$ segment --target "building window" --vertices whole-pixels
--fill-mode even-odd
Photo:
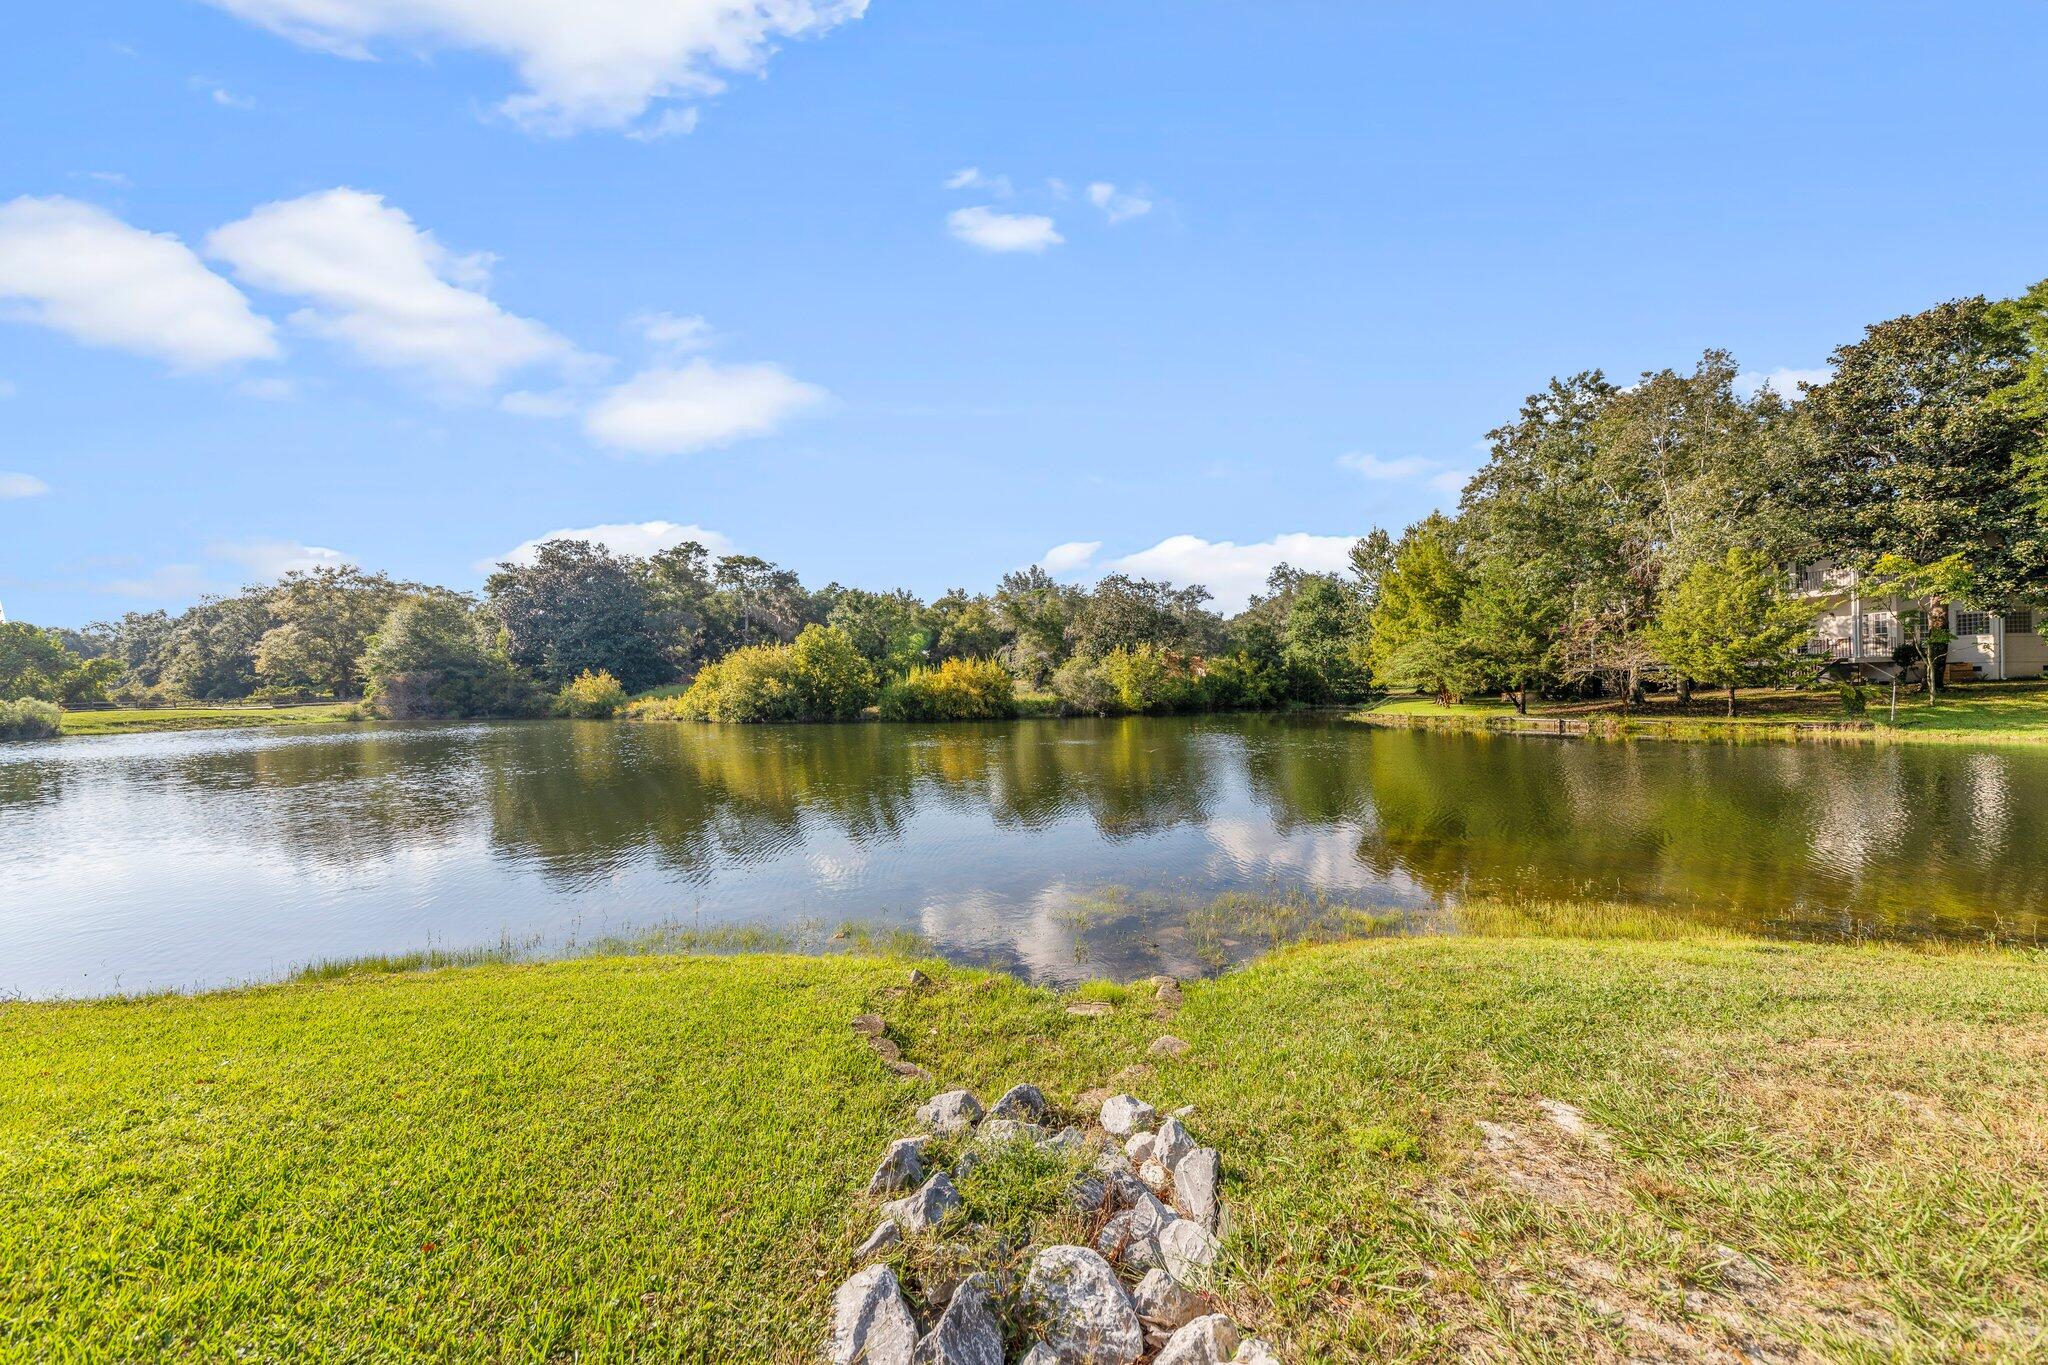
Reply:
[[[2006,615],[2006,629],[2008,634],[2033,634],[2035,630],[2033,609],[2025,609],[2011,612]]]
[[[1954,631],[1958,635],[1979,635],[1990,634],[1992,630],[1991,613],[1975,610],[1963,610],[1956,613]]]

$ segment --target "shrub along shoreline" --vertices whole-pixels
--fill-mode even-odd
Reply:
[[[1169,994],[1146,982],[1059,994],[985,972],[862,957],[607,958],[349,976],[189,997],[0,1006],[0,1180],[0,1338],[8,1352],[52,1361],[164,1355],[451,1354],[473,1358],[806,1359],[818,1350],[831,1295],[877,1215],[860,1191],[880,1150],[936,1085],[887,1071],[851,1022],[873,1013],[906,1061],[986,1095],[1032,1078],[1062,1107],[1105,1085],[1194,1110],[1205,1138],[1225,1152],[1224,1193],[1235,1223],[1217,1302],[1290,1359],[1497,1356],[1619,1360],[1670,1348],[1832,1358],[1940,1358],[2039,1351],[2048,1294],[2048,1101],[2038,1083],[2039,1040],[2048,1034],[2048,975],[2038,951],[1767,944],[1564,906],[1554,915],[1473,916],[1489,933],[1292,949]],[[906,1281],[930,1270],[942,1238],[890,1253]],[[1550,936],[1576,922],[1595,937]]]

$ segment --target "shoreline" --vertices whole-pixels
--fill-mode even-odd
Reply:
[[[287,1355],[339,1347],[498,1356],[533,1346],[643,1358],[784,1359],[806,1357],[875,1214],[861,1190],[875,1156],[937,1085],[887,1068],[852,1021],[873,1015],[905,1063],[988,1098],[1031,1078],[1065,1111],[1105,1086],[1178,1108],[1225,1155],[1224,1192],[1238,1225],[1216,1302],[1292,1360],[1368,1354],[1433,1359],[1485,1338],[1507,1354],[1602,1359],[1675,1333],[1703,1345],[1761,1341],[1822,1354],[1945,1354],[1993,1339],[2038,1346],[2048,1178],[2036,1159],[2048,1105],[2038,1085],[2038,1039],[2048,1035],[2048,971],[2029,949],[1792,944],[1718,934],[1550,936],[1533,924],[1522,935],[1394,938],[1288,948],[1169,993],[1152,981],[1053,992],[992,973],[892,955],[607,957],[352,974],[202,995],[0,1005],[0,1082],[20,1099],[0,1115],[0,1163],[17,1195],[0,1219],[12,1275],[0,1299],[39,1347]],[[911,1284],[941,1248],[913,1238],[890,1263]]]

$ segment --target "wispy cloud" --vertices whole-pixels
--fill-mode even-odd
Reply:
[[[1421,479],[1436,492],[1452,495],[1459,494],[1471,476],[1470,471],[1448,465],[1443,462],[1418,456],[1384,457],[1365,452],[1349,452],[1338,457],[1335,463],[1365,479],[1376,482],[1409,482]]]
[[[969,166],[956,171],[945,180],[945,188],[952,190],[971,190],[982,191],[1006,198],[1014,193],[1012,182],[1006,174],[985,174],[977,167]]]
[[[1050,574],[1057,576],[1075,572],[1087,567],[1101,547],[1103,542],[1097,540],[1068,542],[1050,548],[1040,557],[1038,564]]]
[[[948,231],[957,239],[991,253],[1041,253],[1064,242],[1052,218],[1041,215],[1000,213],[987,206],[974,206],[953,211],[947,218]]]
[[[0,500],[33,498],[45,495],[50,491],[48,484],[39,478],[25,473],[13,472],[0,472]]]
[[[1149,213],[1154,206],[1152,200],[1142,192],[1125,192],[1110,182],[1096,181],[1086,187],[1089,202],[1102,212],[1109,223],[1114,225]]]
[[[194,76],[187,82],[192,89],[205,93],[214,105],[239,111],[253,110],[257,102],[254,98],[235,94],[219,82],[207,77]]]
[[[1212,541],[1193,535],[1174,535],[1147,549],[1108,562],[1111,569],[1185,585],[1197,583],[1209,589],[1217,609],[1229,614],[1244,609],[1252,596],[1262,590],[1271,571],[1282,563],[1311,572],[1344,572],[1349,566],[1349,552],[1358,537],[1302,533],[1281,534],[1268,541],[1243,544],[1230,541]]]

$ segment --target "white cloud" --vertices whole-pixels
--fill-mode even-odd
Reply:
[[[1436,462],[1416,456],[1406,456],[1389,459],[1365,452],[1351,452],[1339,456],[1337,462],[1342,467],[1353,471],[1370,480],[1381,481],[1397,481],[1411,479],[1437,469]]]
[[[671,352],[693,352],[709,348],[717,338],[707,320],[697,315],[685,316],[662,312],[640,314],[633,321],[644,337],[655,346]]]
[[[1265,542],[1241,545],[1228,541],[1210,541],[1191,535],[1172,536],[1147,549],[1110,562],[1108,568],[1181,585],[1200,584],[1208,588],[1215,599],[1212,605],[1227,614],[1244,609],[1252,595],[1262,591],[1272,569],[1282,563],[1310,572],[1341,572],[1349,569],[1348,554],[1357,537],[1290,533]]]
[[[41,496],[49,493],[49,487],[43,480],[25,473],[0,472],[0,499],[23,499]]]
[[[1141,192],[1122,192],[1112,183],[1098,181],[1088,185],[1086,193],[1091,204],[1103,212],[1109,223],[1113,225],[1150,213],[1154,203]]]
[[[298,396],[298,387],[292,380],[281,377],[266,377],[242,381],[236,386],[237,390],[246,396],[266,401],[287,401]]]
[[[194,76],[187,82],[192,89],[205,92],[215,105],[242,111],[253,109],[256,103],[255,98],[236,95],[218,82],[208,78]]]
[[[1006,174],[986,175],[977,167],[966,167],[955,172],[945,180],[945,187],[950,190],[982,190],[1007,198],[1014,193],[1012,183]]]
[[[566,539],[590,541],[604,546],[616,554],[646,557],[688,541],[698,542],[715,557],[734,552],[733,542],[726,535],[692,524],[678,524],[663,519],[638,523],[604,524],[586,527],[558,529],[526,541],[493,560],[480,562],[476,567],[481,572],[489,572],[498,562],[531,563],[541,545],[549,541]]]
[[[773,432],[790,416],[825,399],[826,391],[798,380],[774,364],[718,365],[698,358],[678,367],[654,365],[604,393],[585,415],[584,428],[593,439],[613,447],[646,454],[686,454]]]
[[[1098,541],[1068,542],[1052,547],[1037,562],[1051,575],[1060,575],[1086,568],[1103,543]]]
[[[310,300],[312,305],[292,315],[293,323],[347,346],[369,365],[416,374],[444,386],[489,387],[511,372],[543,362],[569,365],[578,359],[574,347],[540,323],[507,312],[481,292],[492,258],[483,254],[455,255],[380,195],[338,188],[261,206],[244,219],[213,231],[206,242],[208,253],[229,263],[241,280],[254,287]]]
[[[0,400],[10,399],[16,396],[19,388],[10,380],[0,380]]]
[[[725,88],[727,75],[760,73],[779,40],[818,35],[864,14],[868,0],[540,0],[210,0],[216,6],[305,46],[365,60],[383,45],[418,51],[448,48],[489,53],[514,65],[526,89],[502,102],[499,110],[530,130],[558,134],[593,128],[626,128],[663,100],[710,96]]]
[[[212,272],[176,236],[139,230],[96,206],[56,196],[16,198],[0,208],[0,314],[50,327],[89,345],[112,347],[162,359],[182,370],[208,369],[240,361],[275,357],[279,352],[271,321],[254,313],[236,287]]]
[[[1422,478],[1436,492],[1456,497],[1472,476],[1470,471],[1449,466],[1439,461],[1417,456],[1387,458],[1364,452],[1351,452],[1339,456],[1336,464],[1374,482],[1404,482]]]
[[[199,566],[190,564],[172,564],[159,567],[143,577],[116,579],[100,585],[100,591],[120,597],[170,601],[196,598],[214,590],[218,587]]]
[[[700,122],[700,110],[694,106],[683,108],[667,108],[657,116],[626,132],[627,138],[641,142],[652,142],[693,133]]]
[[[1769,372],[1751,371],[1738,374],[1732,383],[1736,393],[1746,398],[1755,396],[1763,387],[1768,386],[1783,399],[1796,400],[1801,396],[1800,383],[1819,385],[1832,378],[1833,372],[1830,368],[1780,368]]]
[[[111,171],[84,171],[69,173],[75,178],[87,179],[100,183],[123,188],[133,185],[130,177],[124,173]]]
[[[239,565],[257,581],[270,582],[290,571],[303,571],[325,567],[341,567],[355,562],[353,557],[334,549],[288,540],[253,539],[239,542],[216,542],[206,548],[210,557]]]
[[[499,400],[499,407],[505,412],[520,416],[543,418],[559,418],[571,416],[579,409],[580,401],[576,394],[559,390],[543,392],[521,390],[507,393]]]
[[[948,229],[955,238],[987,251],[1039,253],[1064,242],[1051,218],[1043,215],[1016,215],[997,212],[985,205],[958,209],[947,217]]]

